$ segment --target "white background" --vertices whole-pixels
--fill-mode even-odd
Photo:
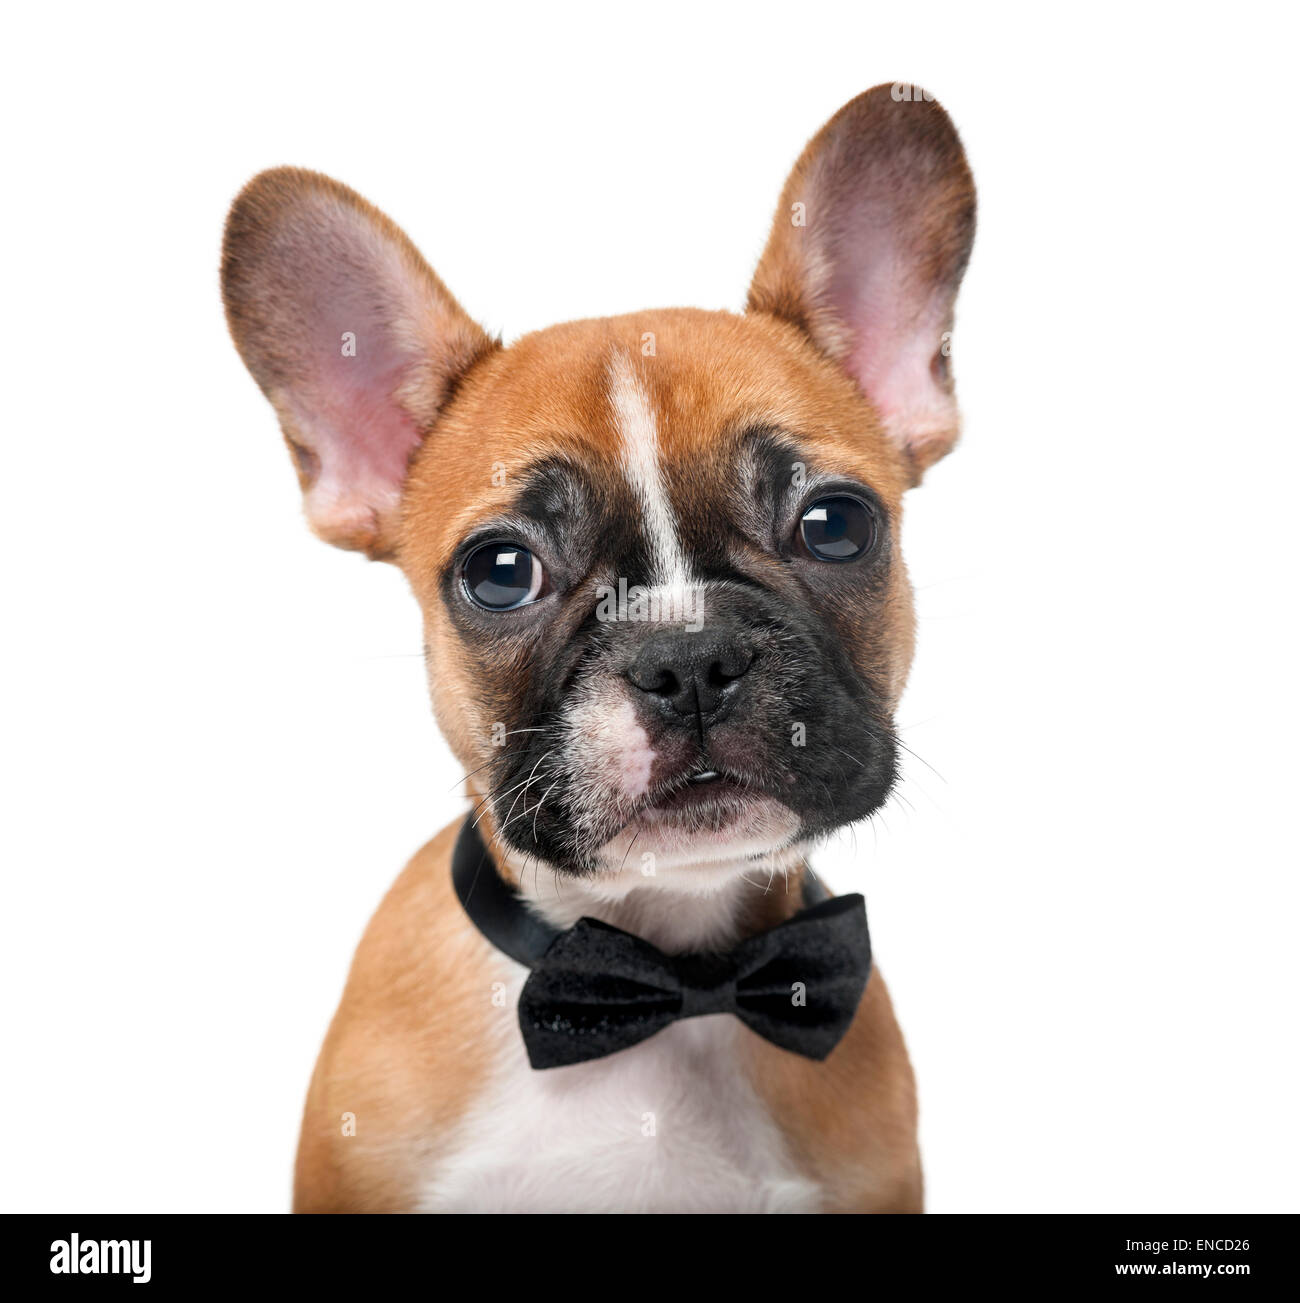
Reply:
[[[557,320],[677,303],[740,306],[783,178],[806,138],[843,102],[876,82],[917,81],[938,92],[962,132],[980,191],[980,232],[960,306],[954,360],[967,428],[962,446],[911,499],[904,537],[922,614],[919,656],[900,718],[912,749],[905,799],[821,857],[835,885],[867,891],[875,940],[917,1068],[932,1210],[1295,1210],[1297,1194],[1294,764],[1296,112],[1290,86],[1296,33],[1280,7],[1008,9],[969,6],[640,4],[583,9],[343,6],[96,7],[7,20],[3,72],[3,612],[2,1204],[11,1210],[278,1210],[287,1206],[299,1111],[312,1063],[365,920],[410,853],[462,808],[424,697],[417,611],[399,574],[311,539],[273,417],[225,337],[216,276],[221,220],[239,185],[263,167],[289,161],[338,175],[395,216],[472,313],[508,338]]]

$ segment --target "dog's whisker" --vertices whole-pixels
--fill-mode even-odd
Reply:
[[[896,744],[904,751],[922,764],[934,774],[940,781],[947,782],[946,778],[936,768],[917,753],[910,747],[899,739],[895,738]]]
[[[620,864],[620,868],[619,872],[621,873],[631,852],[631,851],[640,835],[642,830],[638,828],[634,835],[625,852],[623,859]]]
[[[483,764],[468,772],[456,781],[448,791],[454,790],[458,786],[466,782],[476,774],[503,759],[503,756],[496,756]]]
[[[525,798],[528,791],[534,781],[534,776],[542,763],[554,753],[554,749],[539,757],[528,777],[522,785],[522,789],[516,797],[509,810],[500,830],[501,832],[513,822],[511,817],[515,808],[521,799]],[[527,813],[526,806],[520,817],[526,817]],[[517,790],[512,787],[511,791]]]
[[[537,845],[537,820],[541,810],[548,796],[562,780],[562,775],[544,792],[535,809],[533,821],[533,828],[532,832],[534,844]]]

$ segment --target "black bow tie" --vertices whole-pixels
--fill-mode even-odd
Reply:
[[[532,913],[496,871],[470,819],[465,820],[451,860],[456,891],[471,920],[495,947],[532,969],[518,1001],[519,1022],[532,1068],[549,1068],[599,1058],[638,1043],[679,1019],[710,1013],[730,1013],[775,1045],[818,1061],[826,1057],[849,1029],[870,973],[870,944],[863,896],[828,897],[819,885],[805,881],[805,909],[773,929],[744,941],[730,953],[666,955],[641,938],[586,916],[566,931],[557,930]]]

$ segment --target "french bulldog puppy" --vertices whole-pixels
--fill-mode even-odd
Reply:
[[[476,324],[395,224],[348,188],[320,174],[284,167],[256,176],[234,202],[225,231],[221,284],[237,351],[275,410],[299,476],[309,525],[324,540],[400,566],[421,606],[433,713],[465,771],[472,811],[416,853],[369,924],[310,1084],[297,1162],[295,1208],[304,1211],[921,1211],[913,1072],[880,973],[872,973],[861,897],[827,897],[806,864],[816,841],[880,808],[898,772],[893,719],[912,656],[915,617],[900,544],[902,496],[958,438],[949,360],[954,301],[974,240],[976,193],[951,120],[926,92],[880,86],[847,103],[812,139],[788,178],[742,314],[676,308],[556,325],[504,345]]]

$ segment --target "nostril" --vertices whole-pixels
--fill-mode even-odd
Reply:
[[[636,666],[627,674],[631,681],[640,690],[654,695],[673,696],[679,692],[681,686],[678,677],[670,668],[663,666],[646,667]]]
[[[722,687],[744,676],[752,666],[755,655],[747,649],[735,648],[724,651],[709,667],[708,680],[714,687]]]

